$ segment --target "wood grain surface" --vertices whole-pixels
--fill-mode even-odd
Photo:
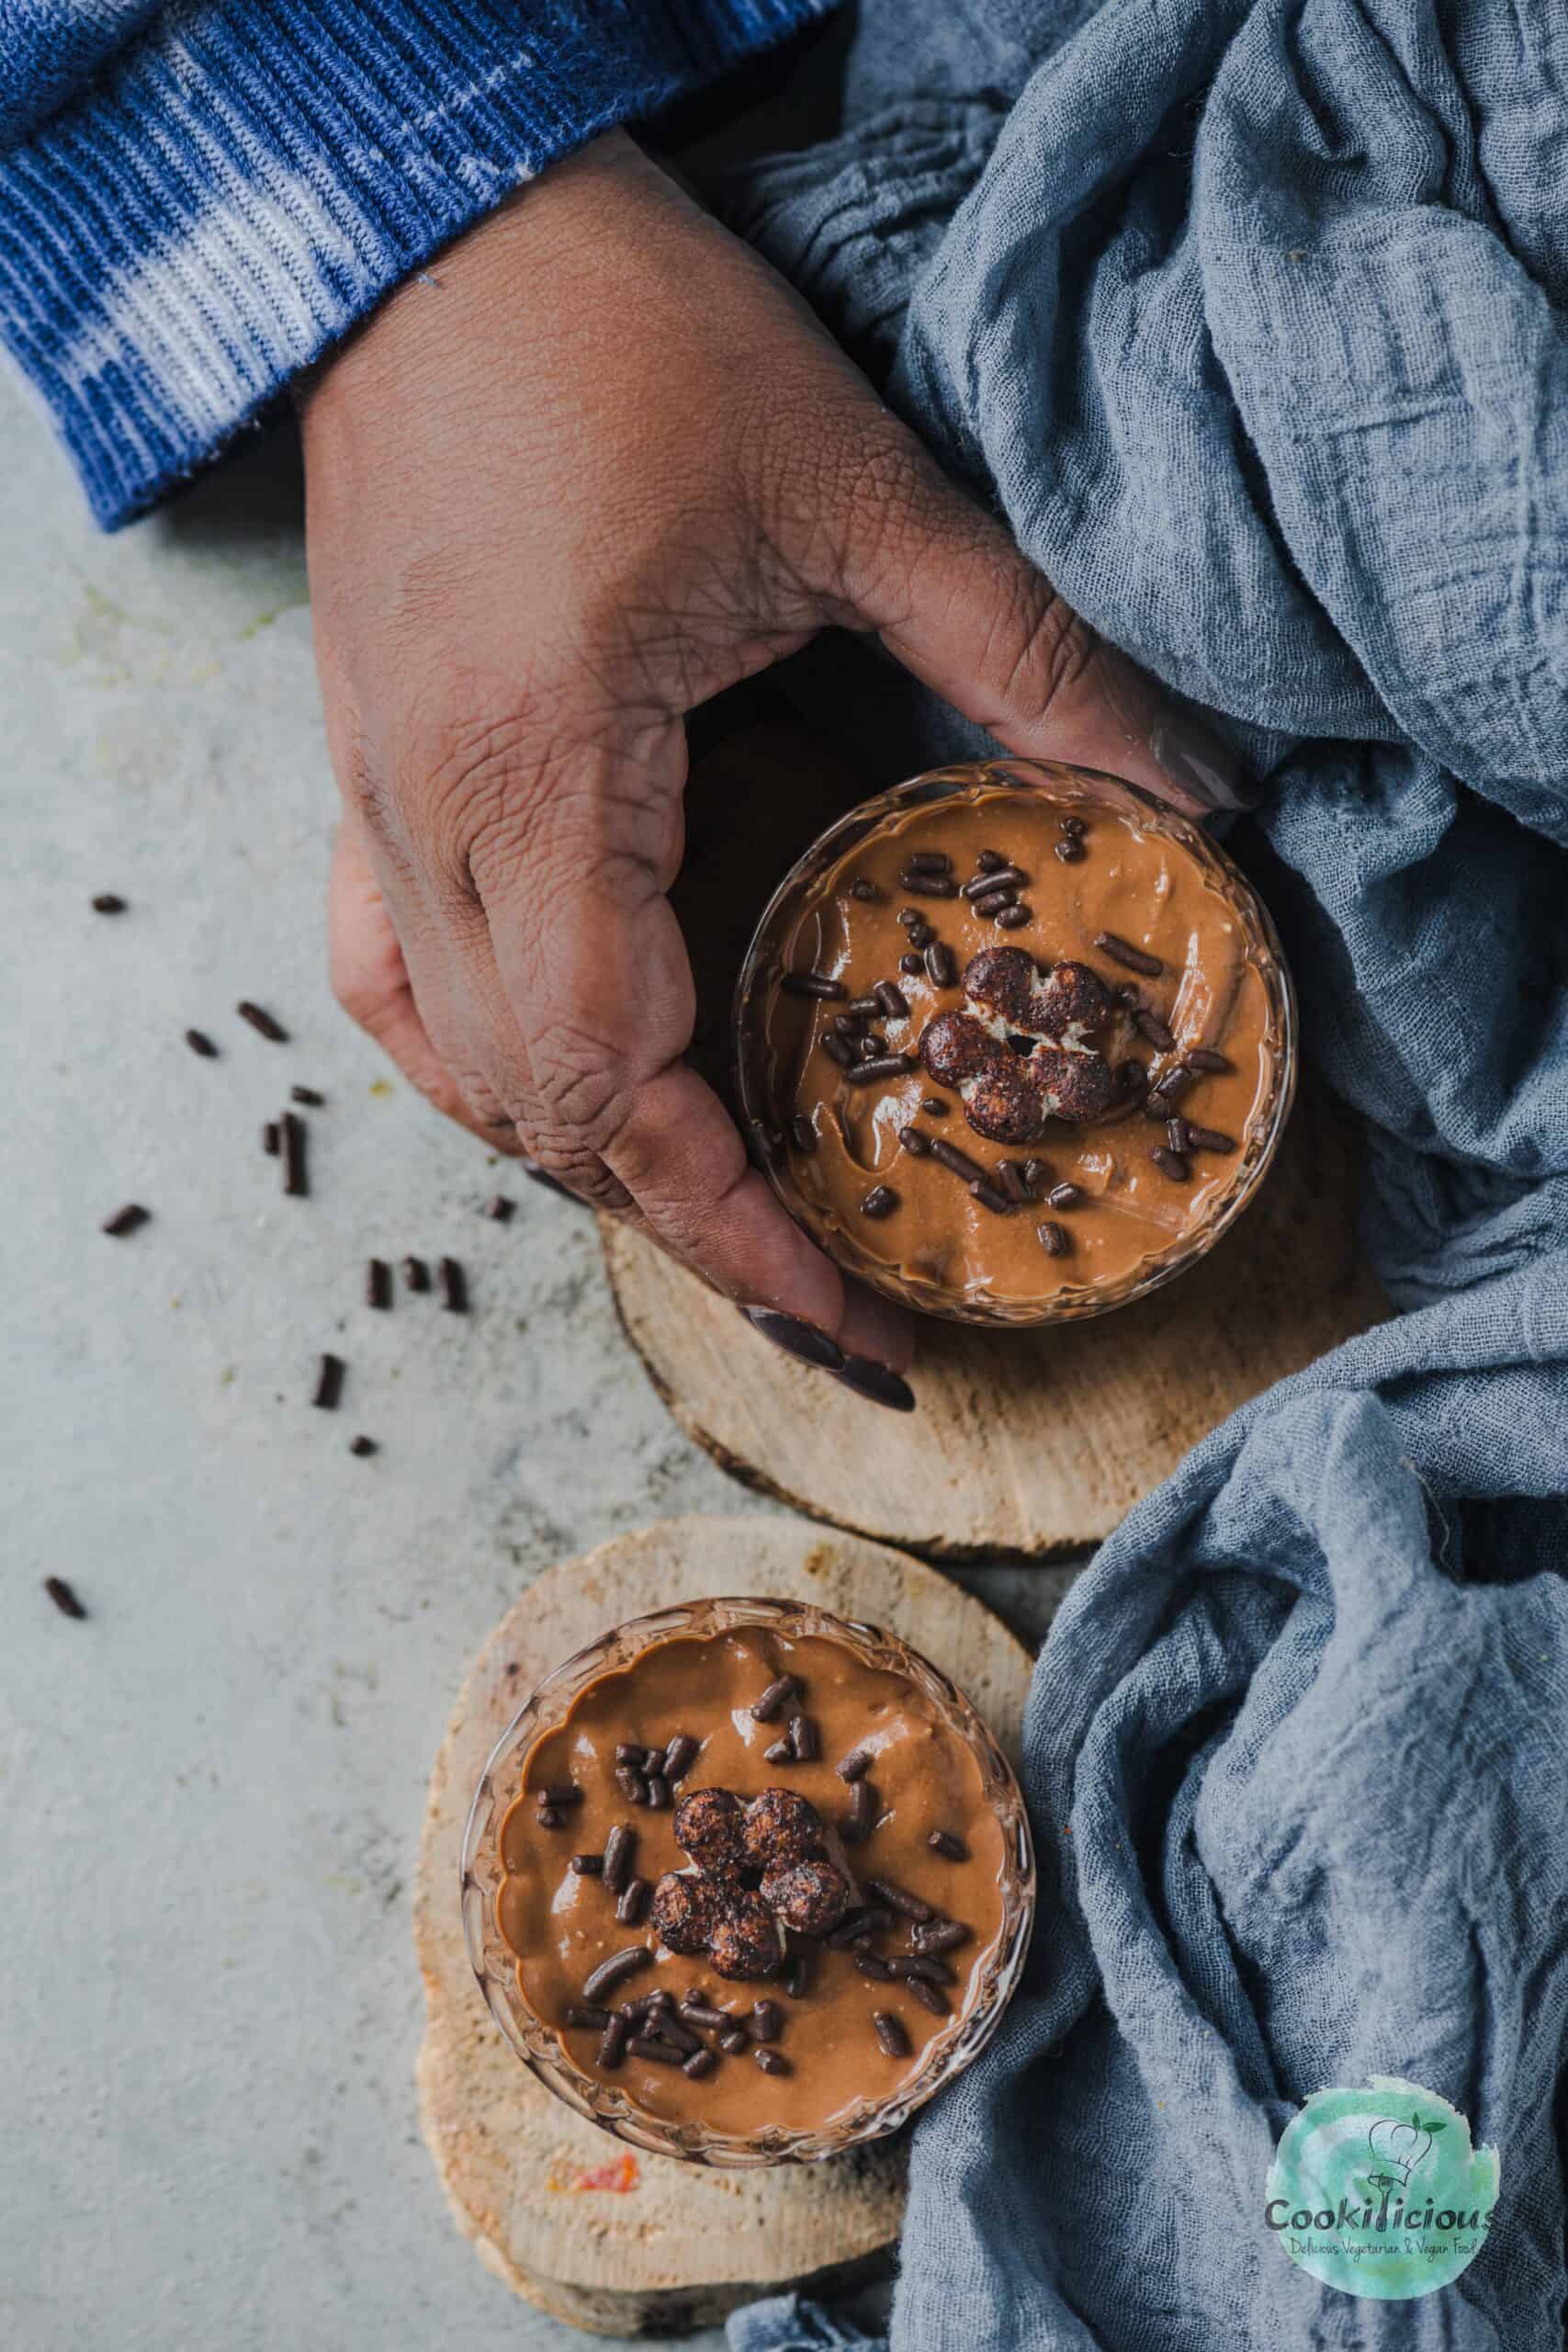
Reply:
[[[750,1593],[795,1598],[885,1623],[929,1656],[964,1689],[1015,1760],[1031,1661],[1024,1648],[987,1609],[931,1568],[853,1536],[757,1513],[659,1522],[546,1571],[520,1598],[491,1635],[470,1669],[432,1776],[414,1899],[415,1943],[428,2005],[418,2073],[422,2127],[457,2222],[485,2264],[519,2294],[581,2327],[619,2335],[709,2323],[750,2296],[806,2277],[819,2284],[858,2277],[896,2240],[904,2194],[899,2144],[872,2145],[818,2165],[725,2173],[635,2151],[561,2106],[522,2064],[491,2018],[467,1958],[457,1899],[461,1842],[469,1803],[491,1751],[538,1679],[585,1644],[626,1618],[682,1599]]]

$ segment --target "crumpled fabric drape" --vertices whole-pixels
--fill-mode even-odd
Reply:
[[[897,2352],[1213,2352],[1213,2346],[1558,2352],[1565,2301],[1562,2056],[1568,1969],[1568,12],[1537,0],[952,0],[942,11],[863,0],[840,137],[730,173],[717,197],[728,217],[794,280],[952,468],[998,506],[1023,547],[1095,627],[1222,720],[1268,785],[1261,812],[1232,836],[1287,936],[1312,1063],[1362,1123],[1365,1244],[1401,1314],[1236,1415],[1129,1517],[1078,1581],[1043,1650],[1027,1716],[1027,1786],[1043,1866],[1040,1927],[1027,1985],[991,2051],[919,2124],[892,2336]],[[1403,2075],[1450,2099],[1501,2154],[1502,2191],[1487,2245],[1458,2283],[1405,2303],[1348,2298],[1294,2268],[1263,2223],[1264,2177],[1282,2126],[1314,2089]],[[840,643],[805,659],[795,690],[911,766],[979,748],[975,733],[883,665]],[[857,2342],[789,2297],[731,2323],[738,2352]]]

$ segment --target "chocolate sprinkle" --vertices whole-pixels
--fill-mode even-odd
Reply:
[[[628,1977],[651,1961],[652,1955],[647,1945],[629,1946],[608,1957],[596,1967],[585,1981],[582,1989],[583,1999],[591,2003],[617,1986]]]
[[[987,869],[962,887],[961,896],[973,902],[980,902],[995,889],[1010,886],[1016,888],[1024,885],[1029,877],[1022,870],[1010,864],[997,869]]]
[[[279,1121],[284,1194],[294,1197],[307,1197],[309,1193],[307,1154],[307,1132],[305,1123],[294,1111],[286,1111]]]
[[[863,1778],[873,1759],[870,1750],[856,1748],[844,1757],[835,1768],[837,1776],[847,1783],[852,1783]]]
[[[942,851],[923,850],[911,853],[906,862],[910,871],[942,874],[951,874],[953,861],[949,854]]]
[[[944,1099],[932,1096],[922,1097],[920,1107],[927,1115],[932,1117],[942,1117],[947,1116],[949,1106]],[[933,1153],[936,1147],[933,1141]]]
[[[458,1261],[445,1255],[439,1261],[438,1270],[442,1291],[442,1306],[447,1311],[457,1314],[467,1314],[468,1304],[465,1272]]]
[[[929,1849],[951,1861],[961,1862],[969,1859],[969,1850],[962,1839],[951,1832],[936,1829],[928,1834],[927,1844]]]
[[[931,1906],[911,1893],[893,1883],[876,1879],[870,1879],[865,1883],[874,1894],[895,1911],[918,1923],[929,1922],[934,1916]]]
[[[824,1034],[819,1040],[822,1049],[834,1063],[842,1069],[847,1069],[852,1059],[851,1050],[841,1038],[830,1034]]]
[[[623,1892],[630,1878],[637,1841],[637,1831],[626,1825],[618,1823],[610,1829],[604,1850],[602,1874],[606,1889],[618,1895]]]
[[[700,2079],[713,2073],[720,2063],[716,2053],[709,2049],[699,2047],[688,2055],[683,2063],[682,2071],[690,2078]]]
[[[1004,854],[992,848],[985,847],[976,854],[976,862],[977,871],[981,873],[996,872],[1008,865],[1010,862]]]
[[[1000,1187],[1015,1205],[1027,1204],[1032,1196],[1021,1171],[1015,1162],[1004,1159],[997,1164],[996,1174]]]
[[[950,899],[958,896],[958,887],[949,876],[908,868],[898,877],[902,888],[915,896]]]
[[[853,1964],[858,1973],[874,1981],[892,1982],[892,1971],[887,1962],[868,1950],[856,1952]]]
[[[1149,1009],[1141,1007],[1134,1013],[1134,1023],[1141,1035],[1159,1051],[1172,1050],[1176,1041],[1173,1034],[1162,1019]]]
[[[324,1107],[324,1098],[317,1090],[297,1083],[290,1088],[290,1098],[294,1102],[309,1107]]]
[[[673,1783],[682,1779],[698,1755],[701,1744],[689,1735],[680,1734],[671,1740],[665,1754],[661,1776],[669,1782]]]
[[[924,971],[933,986],[945,989],[953,987],[956,976],[955,962],[951,949],[942,941],[931,941],[923,950]]]
[[[887,1019],[908,1018],[909,1006],[901,990],[890,979],[877,982],[874,993],[875,1001]]]
[[[1018,929],[1032,920],[1032,910],[1021,903],[1004,908],[995,918],[996,927],[1007,931]]]
[[[1164,967],[1160,960],[1115,933],[1103,932],[1096,935],[1094,942],[1095,946],[1125,967],[1150,978],[1159,976]]]
[[[414,1256],[407,1256],[402,1260],[400,1270],[405,1285],[412,1293],[421,1294],[427,1293],[430,1287],[430,1280],[428,1269],[423,1261]]]
[[[914,1056],[900,1053],[883,1056],[863,1061],[845,1072],[852,1083],[862,1084],[906,1075],[917,1066]]]
[[[1189,1148],[1218,1154],[1228,1154],[1236,1148],[1234,1138],[1221,1132],[1185,1123]]]
[[[787,2075],[792,2072],[790,2062],[780,2053],[765,2046],[755,2046],[752,2055],[759,2068],[765,2073],[777,2075]]]
[[[873,2014],[873,2026],[879,2045],[886,2055],[895,2059],[906,2057],[909,2053],[910,2045],[906,2029],[897,2016],[888,2011],[879,2011]]]
[[[572,1781],[540,1786],[536,1792],[540,1803],[560,1809],[570,1809],[582,1801],[582,1791]]]
[[[1190,1173],[1189,1162],[1182,1155],[1165,1147],[1153,1147],[1148,1157],[1172,1182],[1182,1182],[1189,1181]]]
[[[982,1177],[970,1182],[969,1189],[971,1193],[979,1204],[994,1214],[1006,1215],[1010,1213],[1014,1204],[1008,1195]]]
[[[214,1042],[204,1033],[193,1028],[185,1032],[185,1041],[193,1052],[202,1057],[209,1058],[218,1057],[219,1050]]]
[[[263,1037],[270,1042],[288,1042],[288,1034],[274,1016],[260,1006],[247,1001],[242,1001],[237,1006],[238,1014]]]
[[[931,1139],[912,1125],[899,1130],[899,1141],[902,1147],[911,1157],[919,1158],[929,1156],[931,1148]]]
[[[718,2036],[720,2049],[730,2054],[739,2054],[751,2046],[750,2036],[739,2026],[730,2024]]]
[[[485,1204],[482,1214],[492,1221],[502,1223],[510,1220],[514,1211],[514,1203],[505,1196],[498,1194],[493,1196]]]
[[[277,1122],[268,1122],[264,1125],[262,1131],[264,1154],[276,1158],[280,1146],[280,1129]]]
[[[385,1310],[390,1307],[392,1296],[391,1272],[389,1265],[378,1258],[372,1258],[367,1262],[365,1286],[365,1302],[371,1309]]]
[[[863,876],[856,879],[851,886],[851,897],[862,903],[874,902],[878,896],[875,887],[868,878]]]
[[[784,1737],[770,1745],[764,1751],[764,1759],[773,1764],[780,1765],[795,1761],[792,1746],[787,1737]]]
[[[116,915],[127,910],[127,902],[123,897],[112,892],[104,892],[95,896],[90,902],[93,910],[105,915]]]
[[[970,1183],[985,1180],[985,1170],[967,1154],[943,1138],[931,1138],[931,1155],[943,1166]]]
[[[921,1978],[913,1977],[903,1980],[910,1996],[933,2015],[942,2017],[951,2014],[951,2005],[941,1988]]]
[[[842,1001],[847,995],[847,990],[842,981],[811,972],[788,972],[784,975],[781,981],[782,989],[788,994],[827,1001]]]
[[[791,1673],[780,1677],[767,1687],[751,1707],[750,1713],[754,1722],[770,1723],[776,1718],[787,1702],[800,1694],[802,1688],[799,1679]]]
[[[633,2034],[626,2046],[631,2055],[672,2067],[683,2066],[685,2053],[671,2042],[649,2034]]]
[[[841,1827],[841,1834],[847,1843],[861,1845],[871,1833],[879,1815],[879,1801],[872,1782],[866,1779],[859,1779],[853,1784],[850,1809]]]
[[[953,1984],[954,1973],[948,1963],[939,1958],[904,1955],[893,1957],[888,1962],[894,1977],[898,1980],[920,1980],[938,1984]]]
[[[1082,842],[1070,835],[1055,844],[1055,854],[1058,861],[1066,864],[1080,862],[1087,854]]]
[[[817,1147],[817,1134],[811,1120],[804,1114],[798,1114],[792,1119],[789,1131],[790,1140],[797,1150],[804,1154],[813,1153]]]
[[[899,967],[901,972],[909,977],[919,977],[926,967],[923,964],[920,956],[911,950],[899,957]]]
[[[887,1185],[877,1185],[864,1196],[860,1204],[861,1214],[874,1220],[880,1220],[891,1215],[899,1205],[899,1196]]]
[[[377,1453],[378,1448],[376,1442],[367,1435],[361,1433],[355,1435],[350,1443],[348,1450],[353,1456],[359,1458],[367,1458]]]
[[[1069,1182],[1064,1182],[1053,1188],[1046,1195],[1047,1204],[1059,1209],[1066,1209],[1077,1205],[1082,1197],[1080,1187]]]
[[[339,1402],[346,1366],[334,1353],[323,1352],[320,1359],[316,1385],[310,1400],[313,1407],[326,1410],[335,1410]]]
[[[628,2020],[617,2014],[612,2014],[608,2018],[596,2056],[596,2063],[602,2069],[610,2070],[620,2065],[631,2034]]]
[[[749,2023],[749,2032],[755,2042],[765,2043],[776,2041],[784,2028],[784,2015],[777,2003],[770,1999],[762,1999],[754,2004]]]
[[[970,1931],[963,1923],[948,1920],[938,1920],[927,1925],[918,1925],[911,1931],[910,1942],[914,1953],[921,1957],[943,1953],[960,1947],[968,1939]]]
[[[59,1611],[69,1619],[85,1622],[89,1613],[68,1580],[57,1575],[51,1575],[42,1579],[42,1587]]]
[[[1069,1238],[1062,1226],[1054,1220],[1045,1220],[1037,1227],[1037,1236],[1047,1255],[1055,1258],[1066,1254],[1070,1247]]]
[[[568,2027],[600,2031],[609,2023],[611,2012],[599,2005],[570,2004],[565,2010],[564,2022]]]
[[[652,1891],[651,1883],[638,1875],[628,1881],[616,1904],[615,1917],[618,1923],[635,1926],[641,1923],[647,1913]]]
[[[815,1761],[820,1753],[819,1736],[816,1721],[803,1713],[797,1713],[790,1718],[787,1732],[792,1755],[797,1762]]]
[[[101,1231],[109,1237],[121,1238],[130,1234],[150,1220],[151,1212],[139,1204],[128,1203],[101,1222]]]
[[[1201,1046],[1184,1048],[1184,1058],[1194,1070],[1203,1072],[1222,1072],[1230,1069],[1231,1064],[1224,1054],[1214,1049]]]

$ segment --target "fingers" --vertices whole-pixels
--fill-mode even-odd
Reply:
[[[897,428],[904,446],[892,496],[886,464],[867,468],[867,493],[852,509],[843,559],[843,593],[898,661],[1019,754],[1070,762],[1120,775],[1193,815],[1248,805],[1256,796],[1235,758],[1194,713],[1094,635],[1018,551],[1004,530],[952,484],[914,440]]]
[[[497,971],[525,1047],[536,1098],[532,1152],[554,1174],[600,1162],[621,1185],[652,1237],[740,1306],[761,1312],[764,1336],[780,1337],[766,1318],[783,1317],[818,1334],[818,1355],[790,1351],[870,1389],[871,1375],[852,1369],[859,1358],[895,1372],[913,1354],[910,1319],[845,1280],[780,1206],[716,1094],[682,1060],[693,1032],[695,999],[683,938],[665,896],[661,834],[626,766],[635,761],[646,779],[682,759],[677,724],[673,741],[631,752],[602,747],[574,754],[570,773],[557,774],[526,819],[526,841],[496,835],[469,854],[472,870],[486,908]]]

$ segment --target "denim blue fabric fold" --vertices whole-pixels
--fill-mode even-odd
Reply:
[[[1051,1632],[1028,1711],[1027,1778],[1044,1881],[1030,1981],[992,2051],[919,2124],[892,2337],[897,2352],[1211,2352],[1213,2346],[1558,2352],[1565,2301],[1563,2037],[1568,2007],[1568,13],[1535,0],[963,0],[937,14],[864,0],[841,138],[749,167],[721,192],[729,215],[805,291],[948,462],[1003,511],[1022,545],[1096,627],[1222,721],[1269,784],[1262,813],[1231,836],[1281,922],[1298,979],[1309,1058],[1362,1124],[1365,1241],[1401,1314],[1252,1405],[1208,1440],[1100,1551]],[[1502,2156],[1502,2192],[1487,2245],[1458,2283],[1405,2303],[1348,2298],[1292,2267],[1263,2222],[1264,2177],[1283,2124],[1314,2090],[1404,2075],[1450,2099]],[[976,748],[975,734],[892,672],[835,647],[797,680],[912,761]],[[790,2301],[737,2318],[743,2352],[811,2345],[810,2316]]]

